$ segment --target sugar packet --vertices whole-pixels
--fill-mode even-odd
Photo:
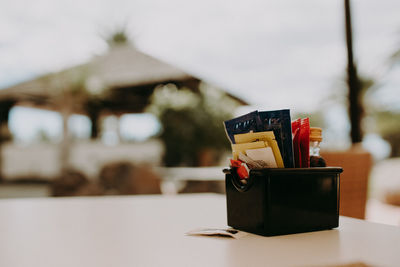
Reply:
[[[258,111],[254,111],[236,118],[230,120],[224,121],[225,130],[227,135],[229,139],[232,144],[235,144],[234,134],[240,134],[252,132],[257,132],[261,130],[262,126],[259,115],[258,116]]]

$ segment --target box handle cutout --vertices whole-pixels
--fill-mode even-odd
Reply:
[[[230,180],[236,189],[236,190],[240,192],[244,192],[248,191],[251,187],[253,185],[254,181],[253,175],[250,175],[248,179],[246,179],[247,183],[245,184],[243,184],[240,180],[239,176],[237,174],[236,169],[238,168],[233,168],[229,169],[225,169],[222,171],[226,174],[230,174]]]

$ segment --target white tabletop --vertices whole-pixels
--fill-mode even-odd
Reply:
[[[321,266],[361,262],[375,266],[400,266],[400,228],[341,217],[339,229],[300,234],[272,237],[264,237],[250,234],[240,239],[208,237],[185,236],[184,232],[200,227],[226,226],[226,209],[224,196],[209,194],[199,195],[111,197],[22,199],[14,200],[0,200],[0,267],[33,266],[204,266]]]

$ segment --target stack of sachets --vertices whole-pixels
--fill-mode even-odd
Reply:
[[[274,168],[301,168],[325,166],[325,162],[322,164],[310,164],[310,156],[316,158],[320,161],[323,160],[320,156],[316,157],[310,154],[310,150],[319,150],[319,143],[322,139],[321,128],[310,127],[309,118],[297,119],[291,123],[290,110],[286,109],[285,110],[265,111],[255,111],[233,119],[224,122],[226,132],[231,144],[233,157],[230,163],[232,168],[236,168],[238,174],[241,179],[245,179],[249,177],[249,170],[253,169]],[[310,139],[311,131],[314,131],[313,140]],[[318,148],[310,147],[310,141],[314,146],[318,144]]]
[[[249,169],[276,168],[292,168],[295,166],[293,156],[292,129],[291,125],[290,110],[265,111],[255,111],[239,117],[224,122],[226,132],[232,145],[233,158],[231,161],[231,166],[237,169],[239,177],[243,179],[247,178],[249,174]]]

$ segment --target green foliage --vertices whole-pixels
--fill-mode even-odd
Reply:
[[[376,128],[378,132],[382,137],[384,139],[390,143],[392,149],[391,153],[391,157],[400,157],[400,113],[391,111],[382,111],[376,113],[374,117],[376,124]]]
[[[43,143],[51,143],[52,139],[47,133],[44,129],[39,129],[36,134],[36,138],[35,138],[38,142]]]
[[[125,24],[121,25],[118,25],[112,28],[105,31],[102,38],[105,40],[109,47],[112,47],[118,45],[123,45],[131,43],[131,41],[127,32],[127,29]]]
[[[393,65],[398,64],[400,63],[400,49],[399,49],[393,53],[391,57],[391,62]]]
[[[398,113],[390,111],[380,111],[382,112],[377,112],[375,115],[376,125],[378,130],[380,134],[384,135],[389,134],[394,132],[398,132],[400,136],[400,113]]]
[[[111,46],[117,44],[125,44],[129,42],[129,40],[125,32],[123,31],[118,31],[114,33],[107,39],[107,43]]]
[[[233,117],[233,113],[238,103],[216,88],[211,88],[203,84],[200,88],[199,93],[195,93],[186,88],[178,89],[174,84],[169,84],[156,89],[151,99],[151,104],[147,110],[158,116],[163,128],[159,137],[163,141],[165,148],[164,162],[166,166],[197,166],[199,162],[199,154],[205,150],[211,150],[220,154],[229,149],[229,143],[226,137],[222,122]]]
[[[319,127],[324,129],[328,127],[328,126],[325,121],[322,113],[320,112],[314,112],[310,113],[294,113],[291,117],[292,121],[293,121],[299,118],[306,118],[308,117],[310,121],[310,126],[313,127]]]

